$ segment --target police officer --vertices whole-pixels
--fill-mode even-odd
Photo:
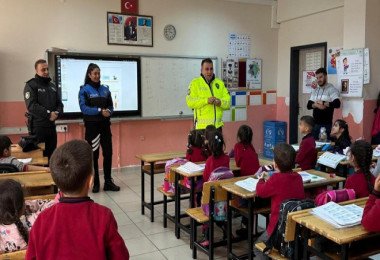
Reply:
[[[49,76],[48,66],[46,60],[40,59],[35,62],[35,67],[36,73],[35,77],[26,82],[24,90],[24,98],[28,112],[31,116],[31,120],[29,120],[30,125],[28,127],[33,135],[36,135],[39,142],[44,142],[45,144],[44,156],[50,157],[57,145],[57,137],[55,124],[55,120],[58,118],[59,114],[63,112],[63,106],[60,95],[56,86],[51,82],[51,78]]]
[[[114,184],[111,177],[112,155],[112,135],[110,127],[110,117],[113,112],[113,103],[111,94],[108,88],[100,83],[100,69],[97,64],[90,63],[86,72],[84,86],[81,86],[79,93],[79,104],[82,112],[85,125],[85,139],[92,147],[93,152],[94,174],[95,172],[94,183],[92,191],[95,193],[99,192],[100,185],[98,165],[99,151],[99,147],[102,146],[103,156],[103,167],[105,183],[104,184],[104,190],[119,191],[120,187]]]
[[[222,117],[223,115],[223,110],[229,109],[230,105],[230,96],[224,84],[220,79],[216,78],[213,72],[213,63],[211,59],[208,58],[201,61],[201,76],[192,80],[189,86],[186,100],[188,107],[194,110],[194,121],[195,129],[204,129],[209,125],[213,125],[219,130],[223,125]]]

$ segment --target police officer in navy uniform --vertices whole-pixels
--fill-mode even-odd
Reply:
[[[94,174],[95,172],[93,190],[94,193],[99,192],[100,185],[98,165],[99,151],[99,147],[102,146],[103,155],[104,187],[104,191],[119,191],[120,187],[114,184],[113,180],[111,177],[112,155],[112,135],[110,127],[110,117],[113,112],[113,103],[111,94],[107,86],[101,85],[100,80],[100,69],[97,64],[90,63],[86,73],[84,85],[80,87],[79,96],[79,103],[83,116],[85,127],[85,139],[92,147],[93,152]]]
[[[36,135],[39,142],[44,142],[45,144],[44,156],[50,158],[57,145],[57,136],[55,124],[55,121],[63,111],[63,106],[58,88],[51,82],[51,78],[49,76],[48,66],[46,60],[40,59],[35,62],[35,67],[36,73],[35,77],[26,82],[24,90],[24,98],[27,109],[31,117],[28,128],[31,128],[30,131],[32,135]]]

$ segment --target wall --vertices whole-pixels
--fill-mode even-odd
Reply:
[[[271,29],[271,6],[227,2],[215,0],[159,0],[149,0],[139,1],[141,14],[153,15],[154,31],[154,48],[107,45],[106,11],[118,12],[120,8],[120,0],[33,0],[35,1],[20,0],[9,2],[0,9],[0,33],[3,39],[0,49],[0,84],[2,91],[0,98],[0,110],[12,112],[0,115],[0,124],[4,127],[14,127],[25,126],[24,117],[25,107],[22,96],[23,88],[27,80],[34,75],[34,61],[44,56],[46,48],[57,47],[80,51],[139,53],[182,55],[195,55],[225,57],[227,53],[227,41],[228,33],[246,33],[251,35],[252,41],[251,56],[263,58],[263,90],[275,90],[277,82],[277,29]],[[163,121],[159,120],[148,120],[144,121],[128,121],[112,124],[114,155],[113,166],[139,164],[134,154],[174,150],[185,150],[187,132],[192,127],[192,120]],[[255,136],[254,145],[262,150],[262,121],[276,118],[275,105],[249,107],[247,122],[231,123],[226,123],[225,132],[228,150],[232,147],[236,139],[236,130],[241,123],[246,123],[254,126]],[[74,138],[83,138],[83,124],[69,124],[68,133],[59,134],[59,144]],[[178,36],[172,41],[165,40],[162,32],[165,25],[170,23],[176,26]],[[14,22],[15,14],[22,22]],[[11,138],[16,142],[18,135]]]

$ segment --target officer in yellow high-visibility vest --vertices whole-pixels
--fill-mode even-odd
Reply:
[[[201,76],[192,80],[188,88],[188,93],[186,97],[187,106],[194,110],[194,121],[195,129],[204,129],[209,125],[213,125],[217,128],[221,128],[223,124],[222,118],[223,114],[223,110],[228,110],[230,107],[230,96],[224,84],[220,79],[216,78],[213,72],[213,63],[211,59],[208,58],[201,61]]]

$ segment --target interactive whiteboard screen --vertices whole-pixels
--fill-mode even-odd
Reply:
[[[64,105],[64,112],[63,117],[77,117],[81,115],[78,99],[78,95],[80,88],[84,83],[85,74],[90,63],[94,63],[99,66],[101,75],[101,84],[108,86],[112,96],[114,107],[115,115],[140,115],[140,60],[136,58],[108,57],[95,57],[91,56],[87,57],[81,56],[57,55],[55,63],[57,85],[61,92],[62,101]]]

